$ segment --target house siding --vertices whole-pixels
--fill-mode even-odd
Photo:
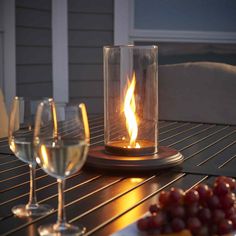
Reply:
[[[35,1],[27,0],[16,0],[16,76],[16,92],[17,96],[39,97],[43,96],[52,97],[52,56],[51,13],[51,0],[39,0]]]
[[[69,32],[68,36],[69,46],[69,92],[70,100],[73,101],[85,102],[89,113],[97,114],[98,113],[103,113],[103,46],[113,44],[113,0],[100,0],[98,5],[92,0],[68,0],[68,18]]]

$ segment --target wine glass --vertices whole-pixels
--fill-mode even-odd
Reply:
[[[37,162],[46,173],[57,179],[58,185],[58,215],[57,222],[54,224],[40,226],[38,230],[41,235],[82,235],[85,231],[84,227],[78,227],[67,223],[64,208],[64,195],[65,179],[81,169],[86,160],[89,144],[89,128],[87,114],[85,105],[81,104],[57,103],[52,100],[48,102],[43,102],[38,106],[35,124],[34,139],[35,150],[37,151]]]
[[[23,204],[12,207],[12,212],[19,217],[36,216],[44,215],[50,213],[54,209],[50,206],[45,204],[37,204],[35,179],[36,169],[36,158],[33,145],[33,132],[35,117],[37,106],[42,100],[33,100],[29,98],[18,97],[14,97],[11,111],[10,115],[9,130],[9,134],[8,139],[10,148],[17,158],[29,165],[30,169],[30,189],[29,200],[28,204],[24,205]]]

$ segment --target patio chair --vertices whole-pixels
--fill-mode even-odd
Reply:
[[[8,117],[6,108],[3,95],[1,88],[0,89],[0,138],[5,137],[9,136],[8,135]]]
[[[159,66],[159,119],[210,123],[229,124],[236,124],[236,66],[221,63],[207,62],[190,62],[188,63],[184,63],[169,65],[165,65]]]

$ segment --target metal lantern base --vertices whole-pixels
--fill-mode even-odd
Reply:
[[[183,159],[183,155],[175,149],[169,147],[163,146],[159,147],[158,153],[152,155],[140,156],[123,156],[119,155],[109,154],[105,152],[105,146],[95,146],[90,148],[86,164],[88,166],[101,169],[112,170],[123,170],[129,171],[127,170],[137,171],[154,170],[166,168],[170,167],[175,166],[182,163]]]

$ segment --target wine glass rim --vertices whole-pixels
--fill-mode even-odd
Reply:
[[[34,101],[39,100],[48,100],[52,98],[45,96],[39,97],[35,97],[21,96],[15,96],[14,99],[17,100],[30,100]]]
[[[130,44],[126,45],[106,45],[102,48],[106,49],[119,48],[121,49],[122,48],[137,49],[158,49],[158,46],[156,45],[137,45]]]
[[[69,107],[76,107],[82,105],[80,104],[85,104],[82,102],[76,102],[78,101],[69,102],[55,101],[53,99],[53,103],[57,106],[59,105],[60,106],[61,105]]]

